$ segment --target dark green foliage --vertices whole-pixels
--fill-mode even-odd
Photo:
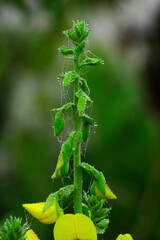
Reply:
[[[25,240],[25,235],[28,229],[28,225],[25,223],[23,226],[21,223],[22,220],[19,218],[13,218],[11,215],[10,219],[6,219],[6,220],[3,227],[0,231],[0,239],[3,240]]]
[[[87,195],[84,191],[84,199],[83,208],[83,212],[86,216],[91,217],[91,218],[95,225],[96,226],[97,234],[103,234],[108,226],[109,224],[109,218],[108,218],[111,208],[102,207],[106,204],[106,201],[104,199],[100,200],[100,199],[93,195]]]
[[[82,123],[83,121],[81,129],[82,131],[82,137],[84,142],[87,142],[89,136],[91,125],[92,125],[94,124],[94,120],[85,114],[81,117]]]
[[[89,125],[91,124],[84,124],[83,122],[82,127],[82,138],[84,142],[87,142],[89,135],[91,126]]]

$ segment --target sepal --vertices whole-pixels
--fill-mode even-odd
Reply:
[[[92,166],[86,163],[81,163],[81,167],[85,169],[91,177],[93,179],[93,183],[90,190],[93,195],[95,195],[100,198],[109,199],[117,199],[117,198],[113,192],[112,192],[107,184],[104,176],[102,172],[100,172]]]
[[[88,58],[84,59],[80,64],[80,67],[87,66],[92,66],[95,65],[93,66],[97,65],[102,64],[105,62],[103,60],[96,58]]]
[[[81,118],[82,123],[83,121],[81,128],[83,141],[86,142],[87,142],[89,136],[91,125],[95,124],[94,123],[94,120],[87,115],[85,114],[83,114]]]
[[[66,73],[65,74],[63,82],[63,87],[65,87],[69,86],[71,82],[72,82],[77,78],[79,77],[79,73],[78,75],[75,71],[69,71]]]
[[[88,102],[93,103],[93,102],[87,94],[81,89],[79,91],[75,93],[75,94],[78,99],[78,108],[80,115],[82,115],[85,109],[87,101]]]
[[[84,78],[80,78],[81,89],[88,95],[90,94],[90,90],[88,86],[87,82]]]
[[[58,48],[59,52],[66,58],[70,59],[74,59],[73,54],[73,50],[65,46],[62,46]],[[71,55],[73,56],[70,56]]]
[[[65,143],[63,143],[61,149],[60,154],[58,160],[58,161],[55,172],[53,174],[51,177],[52,179],[57,178],[63,177],[62,178],[68,174],[69,168],[69,161],[71,157],[73,152],[72,149],[72,140],[73,136],[71,134],[68,139],[67,139]]]
[[[56,136],[60,135],[60,133],[64,130],[65,126],[65,125],[62,112],[58,112],[55,117],[54,124],[54,135]]]

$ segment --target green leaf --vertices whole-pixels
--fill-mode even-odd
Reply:
[[[57,200],[56,196],[54,194],[50,194],[47,199],[43,208],[42,213],[46,212],[54,203],[55,205],[55,203]]]
[[[97,58],[87,58],[80,63],[80,67],[87,66],[97,65],[105,63],[104,62],[104,61]]]
[[[98,234],[103,234],[108,226],[109,222],[109,215],[111,208],[108,208],[104,207],[104,204],[106,204],[106,201],[103,199],[101,200],[94,195],[89,195],[84,192],[84,193],[83,197],[84,201],[82,204],[83,210],[83,214],[85,214],[87,216],[91,217],[91,219],[95,225],[97,233]]]
[[[99,174],[102,172],[100,172],[92,166],[90,164],[83,162],[82,164],[81,162],[81,167],[86,170],[91,177],[95,180],[97,180],[99,176]]]
[[[61,149],[58,159],[58,160],[55,171],[51,177],[52,179],[56,178],[60,178],[60,177],[62,178],[68,174],[69,168],[69,161],[71,157],[73,152],[72,151],[72,139],[73,137],[71,133],[68,138],[62,146]]]
[[[92,101],[88,95],[84,92],[83,91],[81,88],[77,93],[74,94],[79,98],[78,101],[78,108],[80,115],[82,115],[85,109],[86,105],[87,102],[91,102],[92,104]]]
[[[63,86],[65,87],[69,86],[71,82],[72,82],[77,78],[80,76],[74,71],[68,71],[65,75],[63,82]]]
[[[60,110],[60,112],[64,114],[66,112],[71,109],[74,105],[74,103],[66,103],[68,104],[63,105]]]
[[[106,230],[108,227],[109,223],[109,219],[104,219],[100,221],[96,224],[96,228],[97,234],[104,234]]]
[[[75,55],[78,55],[83,54],[86,52],[84,50],[85,46],[85,42],[84,41],[80,43],[74,50]]]
[[[93,125],[94,123],[94,119],[89,117],[87,114],[83,114],[80,119],[81,119],[81,120],[83,123]]]
[[[87,30],[78,40],[79,43],[83,41],[88,37],[90,30]]]
[[[87,82],[84,78],[80,78],[81,86],[82,90],[88,95],[90,94],[90,90],[88,86]]]
[[[88,142],[87,141],[89,137],[90,130],[91,126],[92,125],[88,124],[83,123],[82,126],[81,130],[82,128],[82,138],[84,142]]]
[[[81,131],[75,131],[73,132],[72,145],[72,150],[73,152],[76,150],[78,143],[79,145],[82,140],[82,135]]]
[[[62,188],[58,191],[57,190],[57,195],[59,199],[59,202],[62,203],[67,199],[68,199],[69,196],[74,192],[75,188],[75,186],[73,185],[67,185],[69,186],[64,186],[66,187]]]
[[[84,110],[86,106],[87,98],[83,95],[79,98],[78,103],[78,109],[80,114],[83,114]]]
[[[63,55],[69,55],[73,54],[73,50],[65,46],[60,46],[58,50],[59,50],[59,52]]]
[[[55,194],[50,194],[47,199],[43,208],[42,213],[46,212],[48,209],[54,205],[55,205],[55,209],[56,211],[57,217],[60,217],[62,215],[63,211],[59,204],[58,199]]]
[[[6,219],[6,220],[3,227],[1,228],[0,233],[0,239],[5,240],[23,240],[25,239],[25,235],[28,229],[28,225],[26,222],[23,226],[21,223],[21,219],[17,218],[13,218],[11,215],[10,219]]]
[[[74,103],[69,103],[71,102],[68,103],[64,105],[60,108],[51,109],[50,111],[55,112],[60,112],[58,113],[63,114],[74,106]]]
[[[65,126],[63,116],[61,113],[57,113],[55,117],[54,124],[54,135],[57,136],[63,131]]]

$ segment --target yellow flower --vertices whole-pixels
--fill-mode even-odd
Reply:
[[[97,240],[97,235],[95,226],[91,220],[87,216],[77,213],[79,214],[66,214],[62,216],[56,221],[54,229],[54,239],[57,240],[73,240],[77,239],[86,240]]]
[[[45,202],[40,202],[42,203],[35,203],[27,204],[23,204],[23,206],[30,214],[41,222],[41,223],[46,224],[51,224],[55,222],[56,222],[57,218],[63,214],[63,210],[58,206],[57,206],[56,202],[44,212],[43,211],[43,207],[44,209]]]
[[[133,240],[132,236],[129,234],[123,234],[125,235],[120,234],[116,240]]]
[[[28,230],[26,233],[25,238],[26,236],[26,240],[40,240],[34,232],[33,230]]]

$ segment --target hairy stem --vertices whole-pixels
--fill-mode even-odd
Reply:
[[[75,151],[73,155],[74,169],[74,184],[75,188],[74,195],[74,207],[75,213],[82,213],[82,171],[80,165],[81,161],[81,157],[80,152],[81,144],[78,144]],[[74,111],[74,131],[79,131],[80,129],[80,120],[79,113],[77,108],[77,104],[78,100],[76,96],[75,95],[74,104],[75,104]],[[75,70],[79,75],[79,57],[77,54],[75,57]],[[79,89],[79,79],[78,77],[75,81],[75,91],[76,93]]]

